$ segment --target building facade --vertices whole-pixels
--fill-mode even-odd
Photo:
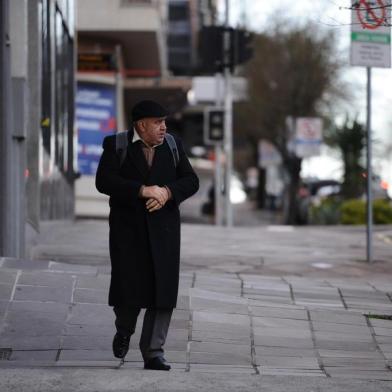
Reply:
[[[25,243],[40,230],[40,221],[45,219],[61,219],[73,217],[75,168],[74,96],[75,45],[74,36],[74,0],[6,0],[1,2],[1,48],[2,52],[1,81],[1,137],[0,141],[2,174],[0,216],[1,226],[0,255],[20,257],[26,256]]]

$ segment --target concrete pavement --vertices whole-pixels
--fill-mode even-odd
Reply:
[[[363,230],[356,228],[284,228],[279,226],[228,229],[194,225],[183,225],[183,258],[178,307],[175,311],[166,346],[166,357],[174,365],[170,374],[143,370],[140,354],[137,348],[140,326],[131,340],[131,349],[122,365],[111,353],[114,317],[111,310],[106,304],[110,270],[105,246],[107,231],[106,223],[98,221],[48,223],[32,248],[36,260],[0,259],[0,390],[79,391],[130,391],[195,391],[201,388],[213,391],[254,391],[262,389],[273,391],[392,391],[392,321],[374,317],[392,316],[391,244],[383,238],[389,235],[389,227],[380,228],[375,241],[376,264],[369,266],[363,262]]]

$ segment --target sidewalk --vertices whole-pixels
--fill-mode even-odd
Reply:
[[[83,221],[75,224],[51,223],[33,250],[36,256],[54,256],[58,242],[62,244],[60,258],[66,261],[67,247],[74,243],[72,257],[78,257],[79,264],[62,263],[57,261],[0,259],[0,391],[61,391],[131,390],[144,391],[198,391],[202,388],[211,391],[327,391],[392,391],[392,321],[369,317],[377,315],[392,315],[392,245],[379,236],[375,239],[375,254],[378,260],[372,267],[357,260],[363,250],[360,230],[355,228],[305,229],[271,227],[226,229],[207,226],[183,225],[183,260],[178,307],[175,311],[166,346],[166,356],[174,369],[167,373],[142,370],[142,363],[138,347],[140,324],[131,340],[131,349],[122,365],[111,353],[114,317],[107,301],[110,268],[104,247],[97,244],[105,242],[106,228],[104,223]],[[382,234],[388,233],[388,228],[382,228]]]

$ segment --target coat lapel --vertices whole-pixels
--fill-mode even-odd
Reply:
[[[142,176],[142,177],[146,179],[148,177],[149,173],[149,168],[145,157],[142,150],[140,143],[130,143],[128,146],[128,155],[130,159],[136,167]]]
[[[169,159],[173,159],[171,155],[170,149],[165,140],[162,144],[155,148],[155,152],[154,157],[150,171],[150,178],[155,178],[153,176],[159,173],[163,170],[165,170],[161,168],[167,167],[167,162],[171,162],[167,160]]]

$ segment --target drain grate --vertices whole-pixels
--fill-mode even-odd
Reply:
[[[11,356],[12,353],[12,349],[10,348],[0,348],[0,360],[9,360]]]

